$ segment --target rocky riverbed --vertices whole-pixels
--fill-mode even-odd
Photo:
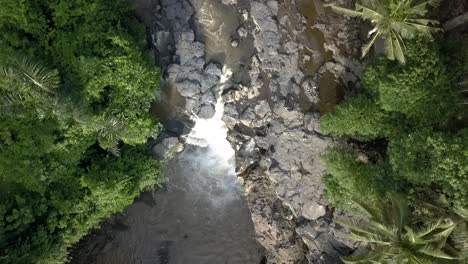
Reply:
[[[339,263],[340,256],[351,254],[357,246],[347,240],[345,230],[331,222],[338,215],[345,217],[342,213],[334,210],[323,197],[322,177],[326,169],[319,156],[331,146],[342,143],[321,134],[319,124],[320,115],[333,109],[336,103],[359,89],[358,75],[363,67],[359,59],[361,42],[359,22],[332,13],[324,4],[352,5],[352,1],[340,0],[283,0],[131,0],[138,15],[147,25],[149,38],[157,63],[162,68],[162,91],[152,110],[165,125],[165,131],[151,145],[156,157],[163,159],[169,153],[174,153],[184,142],[183,137],[193,125],[191,114],[207,119],[214,115],[219,92],[225,105],[223,119],[228,129],[228,139],[236,152],[236,172],[241,179],[247,204],[255,230],[255,237],[265,256],[263,263]],[[232,77],[221,92],[216,87],[224,68],[232,71]],[[95,246],[88,255],[98,255],[103,247]],[[130,208],[124,218],[139,212]]]

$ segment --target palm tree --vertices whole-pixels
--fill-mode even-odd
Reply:
[[[117,156],[118,154],[118,141],[127,134],[121,122],[116,117],[104,114],[98,115],[93,115],[87,108],[86,104],[80,99],[73,100],[67,96],[59,95],[60,80],[58,71],[49,69],[34,61],[27,57],[21,56],[11,56],[0,64],[0,116],[7,116],[16,118],[26,116],[36,118],[54,117],[61,123],[65,124],[71,121],[80,126],[85,126],[97,132],[97,137],[102,147],[108,149]]]
[[[385,53],[390,60],[397,60],[403,64],[406,62],[404,54],[406,50],[404,39],[411,39],[417,36],[429,36],[440,29],[434,26],[439,25],[438,21],[424,18],[427,13],[428,6],[436,6],[440,0],[428,0],[421,2],[417,2],[417,0],[360,0],[360,4],[356,4],[355,10],[353,10],[341,7],[330,5],[334,11],[350,17],[357,17],[371,22],[374,27],[369,31],[368,35],[372,39],[362,48],[362,58],[366,55],[379,37],[383,38],[385,43]]]
[[[431,190],[425,189],[419,189],[418,191],[425,199],[416,199],[416,207],[418,210],[419,217],[429,217],[434,218],[447,217],[456,223],[456,226],[452,232],[448,239],[447,249],[460,257],[459,263],[468,263],[468,209],[457,206],[454,207],[450,205],[445,195],[439,194]]]
[[[378,210],[369,206],[364,203],[357,203],[363,210],[369,218],[368,222],[364,225],[359,225],[337,221],[340,224],[349,228],[351,235],[351,239],[370,244],[373,250],[367,254],[342,258],[345,263],[393,263],[424,264],[443,262],[448,260],[453,261],[459,259],[459,254],[453,252],[453,248],[447,249],[447,240],[457,224],[448,218],[428,219],[422,221],[412,222],[408,201],[399,195],[389,193],[387,202],[383,202],[377,206]]]
[[[3,115],[12,115],[16,116],[25,114],[33,108],[38,112],[42,114],[51,110],[59,83],[58,71],[47,69],[38,63],[34,62],[26,57],[15,57],[11,56],[0,65],[0,113]]]

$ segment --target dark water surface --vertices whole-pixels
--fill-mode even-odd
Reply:
[[[242,264],[259,263],[261,258],[257,248],[251,218],[240,191],[240,186],[230,166],[219,166],[213,153],[206,148],[191,146],[171,160],[167,165],[165,172],[166,176],[169,180],[165,190],[146,194],[128,208],[123,223],[128,228],[114,231],[114,237],[96,258],[95,263],[117,264],[123,263],[166,264]]]

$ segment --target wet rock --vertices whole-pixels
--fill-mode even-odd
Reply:
[[[162,159],[170,158],[174,154],[182,149],[182,145],[180,143],[178,138],[176,137],[168,137],[161,140],[152,147],[152,151],[155,156],[159,159],[164,160]]]
[[[237,4],[237,0],[222,0],[222,3],[226,5],[233,5]]]
[[[202,105],[200,110],[197,114],[198,117],[203,118],[209,119],[210,118],[215,114],[215,110],[213,105],[209,104],[211,105]]]
[[[211,75],[219,77],[222,75],[222,71],[217,65],[213,63],[209,63],[204,70],[205,73]]]
[[[315,220],[319,218],[319,217],[323,217],[326,213],[326,211],[325,207],[321,205],[314,202],[310,202],[306,204],[305,204],[302,211],[302,216],[310,220]]]
[[[234,47],[238,47],[239,46],[239,42],[237,40],[233,40],[232,42],[231,40],[231,46]]]
[[[194,97],[201,92],[201,85],[198,83],[193,81],[187,80],[186,80],[179,83],[175,84],[177,89],[182,96],[187,97]]]
[[[248,32],[246,28],[242,26],[238,28],[237,31],[238,34],[240,38],[245,38],[248,34]]]
[[[245,10],[242,10],[242,18],[244,21],[248,20],[249,15],[249,11],[247,9],[243,9]]]
[[[208,91],[207,91],[202,95],[201,100],[202,102],[207,103],[216,104],[216,99],[212,92],[210,91],[212,90]]]

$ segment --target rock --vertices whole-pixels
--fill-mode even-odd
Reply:
[[[325,207],[314,202],[310,202],[306,204],[305,204],[303,209],[302,212],[302,216],[310,220],[315,220],[325,215],[326,214],[326,210]]]
[[[297,43],[293,41],[291,41],[287,42],[284,46],[285,52],[288,54],[294,54],[298,52],[298,45]]]
[[[208,90],[213,87],[219,82],[219,78],[217,76],[213,75],[205,75],[201,78],[200,82],[201,86],[200,89],[201,93],[205,93]]]
[[[306,98],[309,103],[318,105],[319,101],[319,93],[318,88],[316,84],[312,79],[307,79],[309,80],[304,81],[302,85],[302,88],[306,97]]]
[[[198,117],[207,119],[211,118],[215,114],[215,110],[213,105],[209,104],[211,105],[202,105],[199,112],[197,114]]]
[[[320,126],[320,114],[316,112],[309,112],[311,113],[307,113],[304,117],[304,125],[308,131],[312,132],[316,132],[321,133]]]
[[[212,90],[208,91],[207,91],[202,95],[201,100],[202,103],[209,103],[214,105],[215,103],[216,105],[216,99],[212,92],[210,91]]]
[[[248,18],[249,16],[249,14],[248,10],[244,9],[243,11],[242,9],[242,18],[245,22]]]
[[[303,117],[304,116],[301,112],[294,110],[290,110],[285,107],[284,103],[282,104],[277,104],[273,111],[275,114],[279,116],[282,120],[284,125],[289,128],[295,128],[303,125]]]
[[[176,137],[168,137],[163,139],[157,143],[152,147],[152,151],[153,153],[157,158],[163,160],[161,159],[169,158],[176,152],[180,151],[181,149],[181,145],[178,138]]]
[[[339,263],[341,256],[351,253],[356,246],[345,241],[345,231],[331,223],[332,212],[326,210],[327,203],[324,199],[322,179],[325,169],[320,157],[328,148],[334,145],[334,141],[320,135],[319,112],[309,112],[318,108],[319,94],[317,82],[325,72],[331,72],[340,83],[357,82],[362,65],[359,59],[360,38],[356,36],[357,20],[348,20],[331,12],[317,9],[317,18],[313,26],[322,32],[326,43],[304,55],[305,46],[312,47],[310,41],[304,39],[309,21],[300,13],[300,6],[293,2],[288,4],[275,0],[249,0],[250,12],[246,9],[239,12],[240,26],[227,32],[227,40],[236,52],[249,47],[254,53],[251,58],[240,61],[247,71],[245,81],[229,84],[224,92],[223,98],[225,105],[223,120],[229,130],[228,138],[237,149],[236,155],[238,172],[242,172],[243,183],[258,241],[265,249],[267,263]],[[159,51],[167,49],[169,64],[163,77],[176,84],[177,89],[186,100],[185,110],[197,112],[200,117],[210,118],[213,114],[217,95],[215,90],[222,74],[221,66],[214,63],[205,64],[205,45],[196,41],[193,26],[189,21],[193,15],[193,0],[161,0],[161,13],[169,21],[163,21],[164,26],[154,38]],[[304,62],[322,64],[316,72],[303,72]],[[243,0],[222,0],[223,4],[243,6]],[[333,59],[327,62],[322,49],[332,52]],[[338,4],[345,0],[323,0],[330,4]],[[175,50],[169,52],[169,45],[174,45]]]
[[[184,81],[179,83],[176,83],[176,87],[180,94],[185,97],[194,97],[195,95],[200,93],[201,86],[199,83],[187,80]]]
[[[237,31],[238,34],[240,38],[245,38],[248,34],[248,32],[246,28],[242,26],[238,28]]]
[[[222,0],[222,3],[225,5],[235,5],[237,4],[237,0]]]
[[[263,119],[267,114],[271,112],[270,105],[269,107],[268,101],[264,100],[258,102],[254,109],[255,114],[261,119]]]
[[[219,77],[222,75],[222,71],[217,65],[213,63],[209,63],[204,70],[205,73],[211,75],[213,75]]]

